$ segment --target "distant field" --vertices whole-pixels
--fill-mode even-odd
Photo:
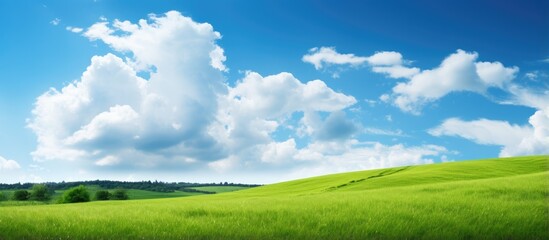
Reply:
[[[191,196],[202,195],[202,193],[176,191],[174,192],[167,192],[169,193],[159,192],[147,191],[143,190],[131,189],[132,190],[128,190],[128,195],[131,200],[144,199],[168,198],[179,197],[184,197]]]
[[[182,191],[168,192],[159,192],[135,189],[128,189],[127,192],[130,200],[152,199],[163,198],[185,197],[192,196],[202,195],[205,193],[195,192],[186,192]],[[0,206],[14,206],[37,205],[51,204],[56,203],[58,198],[63,194],[64,190],[57,190],[49,202],[27,201],[0,201]],[[227,186],[208,186],[206,187],[195,187],[191,189],[194,189],[218,193],[229,192],[250,188],[251,187]],[[96,191],[103,189],[98,186],[89,185],[85,187],[87,188],[93,201]],[[5,196],[11,197],[14,191],[15,190],[5,190],[1,192],[7,195]]]
[[[218,193],[231,192],[246,189],[250,187],[234,186],[205,186],[203,187],[192,187],[192,189],[196,189],[197,190],[213,192]]]
[[[227,193],[180,198],[125,201],[96,202],[77,204],[22,206],[6,206],[0,208],[0,239],[17,239],[40,238],[63,239],[85,238],[204,239],[270,239],[274,238],[309,239],[476,239],[549,239],[549,156],[539,156],[436,164],[356,172],[324,176],[293,181]]]

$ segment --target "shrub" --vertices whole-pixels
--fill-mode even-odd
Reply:
[[[69,203],[86,202],[90,201],[90,196],[85,186],[84,185],[80,185],[80,186],[72,188],[66,191],[61,199],[62,204],[63,203]]]
[[[18,190],[13,193],[12,199],[18,201],[25,201],[29,199],[30,193],[26,190]]]
[[[32,187],[32,191],[30,195],[30,199],[38,201],[46,201],[50,199],[50,192],[48,188],[45,184],[37,184]]]
[[[110,199],[115,200],[125,200],[129,199],[128,194],[127,196],[127,191],[124,189],[116,189],[113,193]]]
[[[7,200],[7,194],[2,192],[0,192],[0,201],[4,201]]]
[[[95,199],[98,200],[109,200],[111,197],[111,193],[110,193],[106,190],[100,190],[95,193]]]

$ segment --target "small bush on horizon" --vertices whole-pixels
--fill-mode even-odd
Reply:
[[[7,194],[2,192],[0,192],[0,201],[4,201],[8,199]]]
[[[88,191],[84,185],[81,185],[77,187],[74,187],[66,191],[60,199],[60,203],[72,203],[85,202],[89,202],[90,200],[90,196]]]
[[[105,190],[100,190],[95,193],[95,199],[99,201],[105,200],[109,200],[110,199],[112,194],[109,191]]]
[[[30,195],[30,199],[32,200],[41,201],[45,201],[49,200],[51,196],[49,188],[44,184],[35,184],[32,188]]]
[[[124,189],[115,189],[111,197],[109,198],[112,200],[125,200],[129,199],[129,197],[126,190]]]
[[[18,190],[13,193],[12,199],[18,201],[24,201],[29,200],[30,194],[27,190]]]

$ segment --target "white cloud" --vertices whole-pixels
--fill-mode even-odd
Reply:
[[[211,66],[221,71],[228,72],[229,69],[222,63],[225,61],[226,61],[226,56],[224,56],[224,51],[221,47],[217,46],[215,49],[210,52],[211,63],[210,61]]]
[[[414,147],[400,145],[388,146],[378,143],[363,143],[353,139],[354,135],[363,133],[361,126],[348,116],[348,108],[358,102],[354,97],[334,91],[321,80],[303,82],[287,72],[266,76],[250,71],[233,86],[226,84],[223,72],[228,71],[224,51],[216,42],[222,37],[209,23],[197,23],[174,10],[161,16],[152,15],[137,22],[115,20],[111,23],[103,19],[85,30],[82,35],[93,41],[101,41],[125,57],[110,54],[93,57],[89,66],[79,79],[59,90],[51,89],[37,98],[28,126],[37,134],[38,148],[32,153],[34,160],[72,160],[74,165],[92,171],[97,168],[184,169],[209,168],[220,171],[285,169],[296,174],[306,168],[319,166],[318,173],[432,162],[432,158],[446,151],[443,147],[429,145]],[[337,53],[334,48],[311,49],[311,58],[303,58],[321,68],[327,64],[344,64],[355,66],[365,63],[391,67],[400,66],[406,63],[398,53],[390,52],[377,53],[371,58]],[[148,73],[148,80],[138,76],[140,72]],[[280,135],[281,129],[288,132],[287,138]]]
[[[83,34],[91,40],[101,40],[116,50],[130,55],[125,61],[112,54],[93,57],[90,65],[79,80],[66,86],[60,90],[52,89],[38,98],[29,125],[38,137],[38,147],[33,153],[35,160],[59,159],[68,160],[87,160],[101,166],[120,164],[131,166],[159,166],[165,163],[175,164],[179,161],[183,165],[192,159],[209,160],[223,155],[223,151],[208,132],[208,126],[215,120],[217,112],[217,96],[225,92],[224,79],[220,71],[211,65],[210,52],[221,49],[215,42],[220,36],[208,23],[195,23],[190,19],[172,11],[163,16],[151,15],[149,20],[140,20],[138,24],[115,20],[111,27],[108,22],[95,23]],[[147,80],[138,77],[136,71],[154,68]],[[131,68],[144,65],[148,68]],[[178,160],[177,156],[187,157]]]
[[[388,66],[401,65],[403,64],[403,59],[401,53],[396,52],[392,51],[385,51],[381,52],[378,52],[371,56],[366,58],[369,64],[376,66],[384,65]]]
[[[54,25],[55,26],[60,25],[58,24],[62,21],[58,18],[53,19],[51,22],[50,20],[50,24]]]
[[[502,63],[498,62],[477,62],[475,64],[477,73],[481,81],[488,87],[497,87],[502,88],[516,77],[516,73],[520,70],[516,66],[508,68],[504,67]]]
[[[536,71],[532,71],[534,72],[529,72],[525,73],[525,77],[529,79],[530,80],[536,80],[538,77],[538,72]]]
[[[161,16],[151,15],[149,20],[140,20],[137,25],[128,21],[100,22],[92,25],[82,34],[93,41],[100,39],[115,50],[128,55],[125,60],[112,54],[93,57],[90,65],[79,80],[66,86],[60,90],[52,89],[38,98],[33,111],[33,117],[28,124],[38,137],[38,145],[32,156],[38,161],[52,159],[81,160],[100,167],[119,166],[148,167],[185,166],[205,162],[216,161],[209,164],[212,168],[223,169],[250,160],[268,163],[280,162],[294,141],[275,142],[271,135],[296,112],[335,112],[340,111],[356,103],[356,99],[330,89],[321,79],[303,83],[287,72],[264,77],[251,71],[233,87],[226,85],[222,72],[228,70],[223,63],[226,59],[222,48],[214,42],[222,36],[206,23],[198,23],[173,11]],[[339,113],[329,116],[320,130],[324,138],[350,136],[347,130],[342,136],[335,136],[333,129],[349,127],[344,114]],[[150,79],[143,79],[137,76],[138,71],[149,71]]]
[[[321,69],[326,66],[335,64],[340,65],[348,65],[357,66],[362,64],[368,61],[368,57],[359,57],[352,54],[342,54],[338,53],[334,47],[324,47],[316,48],[317,47],[310,49],[308,54],[304,55],[302,58],[303,61],[313,64],[317,70]]]
[[[378,73],[383,73],[388,75],[388,77],[393,78],[410,78],[416,75],[420,72],[419,68],[411,68],[400,65],[395,65],[393,66],[376,66],[372,67],[372,71]]]
[[[390,136],[404,136],[406,135],[402,132],[403,131],[398,129],[396,130],[388,130],[376,128],[374,128],[368,127],[370,128],[365,128],[364,131],[367,134],[381,135]],[[388,116],[390,116],[389,114]]]
[[[68,27],[67,25],[66,30],[74,33],[79,33],[83,31],[83,29],[81,28],[69,26]]]
[[[212,127],[217,139],[225,139],[225,145],[232,149],[231,152],[239,153],[245,149],[249,149],[259,144],[267,144],[272,142],[270,135],[294,113],[299,112],[313,113],[318,112],[332,112],[339,111],[357,103],[354,97],[335,92],[331,89],[321,80],[315,80],[303,83],[289,73],[282,73],[264,77],[254,72],[248,72],[245,77],[234,86],[229,88],[228,94],[220,96],[219,103],[218,124]]]
[[[475,142],[476,143],[486,145],[495,145],[502,146],[500,157],[511,156],[545,154],[549,154],[549,108],[546,109],[537,111],[529,119],[529,125],[522,126],[509,124],[508,122],[504,121],[481,119],[473,121],[465,121],[455,118],[447,119],[439,126],[430,130],[429,133],[435,136],[458,136]]]
[[[3,158],[5,157],[0,156],[0,171],[5,170],[12,170],[19,169],[21,168],[19,164],[16,161],[12,160]]]
[[[518,71],[517,67],[506,68],[500,62],[475,62],[479,55],[474,52],[466,52],[462,50],[457,50],[457,52],[449,56],[441,63],[439,67],[429,70],[424,70],[417,74],[412,76],[408,82],[403,82],[399,83],[393,88],[393,92],[391,97],[393,103],[402,110],[408,112],[418,115],[425,104],[439,99],[452,92],[463,91],[469,91],[484,94],[487,89],[491,87],[497,87],[502,88],[513,79]]]
[[[549,89],[530,89],[526,88],[516,85],[511,85],[506,89],[511,95],[510,99],[500,102],[504,104],[509,104],[525,106],[531,107],[537,109],[543,109],[549,107]]]
[[[304,55],[302,58],[303,61],[313,64],[317,70],[323,69],[333,65],[349,65],[355,67],[368,63],[374,72],[386,74],[393,78],[408,78],[418,73],[420,69],[416,68],[411,68],[404,66],[408,61],[404,60],[399,52],[387,51],[378,52],[368,57],[363,57],[352,54],[344,54],[338,53],[334,47],[321,47],[319,48],[314,48],[310,49],[308,54]],[[339,77],[339,72],[344,69],[339,69],[332,72],[334,78]]]
[[[296,147],[296,141],[292,138],[286,141],[282,142],[272,142],[264,146],[263,152],[261,157],[261,161],[269,163],[273,163],[278,164],[288,162],[292,160],[294,156],[298,151]]]

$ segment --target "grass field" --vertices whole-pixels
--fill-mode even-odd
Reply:
[[[278,238],[307,239],[530,239],[549,239],[549,156],[539,156],[449,163],[365,171],[324,176],[276,184],[228,193],[179,198],[98,202],[75,204],[0,207],[0,239],[73,239],[77,238],[104,239],[132,238],[151,239],[267,239]]]
[[[237,191],[249,188],[250,187],[234,186],[205,186],[203,187],[192,187],[192,189],[194,189],[204,191],[219,193],[230,192]]]
[[[184,197],[202,195],[204,193],[196,192],[186,192],[182,191],[168,192],[159,192],[135,189],[128,189],[127,191],[129,198],[133,200],[144,199],[154,199],[165,198]],[[50,200],[46,202],[34,201],[14,201],[10,200],[6,201],[0,201],[0,206],[15,206],[38,205],[52,204],[57,203],[59,197],[63,195],[64,190],[57,190]],[[249,187],[227,186],[208,186],[206,187],[195,187],[195,189],[218,193],[229,192],[250,188]],[[89,185],[85,187],[87,188],[93,201],[96,191],[103,190],[100,186]],[[6,190],[0,191],[4,194],[9,198],[13,195],[14,190]]]

